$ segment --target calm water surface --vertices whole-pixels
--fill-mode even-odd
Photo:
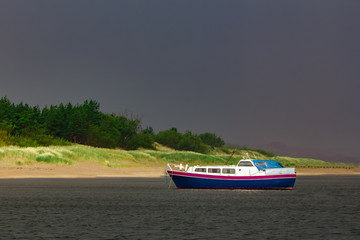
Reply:
[[[360,176],[299,176],[293,191],[208,190],[180,190],[168,187],[161,178],[148,179],[134,178],[90,179],[40,179],[0,180],[0,239],[199,239],[222,239],[231,237],[237,239],[360,239]]]

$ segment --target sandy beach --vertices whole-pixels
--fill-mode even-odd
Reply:
[[[35,164],[31,165],[17,166],[0,166],[0,178],[46,178],[85,178],[108,177],[161,177],[164,173],[164,167],[135,167],[121,168],[105,167],[93,162],[85,162],[72,165],[66,165],[60,166],[52,164],[40,163]]]
[[[39,163],[31,165],[15,166],[0,166],[0,178],[3,179],[26,178],[85,178],[108,177],[144,177],[149,178],[160,177],[164,175],[165,167],[137,167],[119,168],[105,167],[93,162],[84,162],[71,165],[65,165],[61,166],[43,163]],[[297,176],[298,175],[360,175],[360,168],[348,169],[326,169],[322,168],[320,169],[296,169]]]
[[[296,174],[301,176],[302,175],[360,175],[360,167],[356,167],[358,168],[349,169],[337,168],[317,168],[313,169],[309,168],[303,169],[296,169]]]

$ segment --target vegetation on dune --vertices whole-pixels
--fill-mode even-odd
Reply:
[[[114,167],[123,167],[158,166],[165,167],[166,163],[197,165],[222,165],[226,163],[231,154],[224,152],[220,149],[216,149],[217,153],[209,154],[204,154],[188,151],[180,151],[164,147],[157,143],[158,150],[151,150],[147,149],[137,150],[128,150],[114,149],[96,148],[77,144],[73,144],[69,146],[30,147],[25,148],[13,146],[0,147],[0,165],[30,165],[40,162],[61,165],[69,165],[87,161],[96,162],[103,166]],[[269,159],[279,161],[286,167],[307,168],[354,168],[354,165],[346,164],[330,163],[319,160],[300,158],[280,157],[278,156],[270,158],[256,151],[250,150],[237,150],[229,162],[229,165],[237,164],[237,162],[247,155],[254,156],[258,159]]]
[[[344,168],[348,169],[355,168],[355,165],[351,164],[335,163],[328,162],[320,160],[317,160],[309,158],[296,158],[281,156],[277,156],[270,158],[270,159],[281,162],[284,166],[290,167],[303,168]]]
[[[201,153],[208,153],[216,147],[221,147],[225,145],[224,141],[213,133],[204,133],[199,135],[193,134],[190,130],[183,134],[178,132],[176,128],[171,128],[171,129],[159,132],[155,137],[155,141],[166,146],[172,148],[176,150],[191,151]]]

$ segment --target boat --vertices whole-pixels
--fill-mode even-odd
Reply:
[[[286,168],[279,162],[271,160],[244,159],[239,161],[237,165],[199,166],[201,165],[193,166],[183,165],[181,164],[177,166],[168,164],[168,168],[166,171],[178,189],[268,189],[291,190],[293,189],[296,179],[296,175],[295,168]]]

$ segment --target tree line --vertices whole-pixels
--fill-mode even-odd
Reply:
[[[0,98],[0,145],[37,146],[60,145],[66,145],[71,143],[76,143],[98,147],[111,148],[122,148],[128,150],[136,149],[140,147],[149,149],[153,149],[155,141],[166,146],[179,150],[186,150],[204,153],[215,147],[222,147],[225,143],[221,138],[212,133],[205,133],[198,135],[194,134],[189,131],[183,134],[178,132],[176,128],[172,128],[155,134],[151,126],[143,129],[139,118],[131,118],[121,115],[104,113],[99,110],[100,105],[97,101],[91,100],[87,100],[82,104],[73,105],[70,103],[57,105],[45,106],[42,110],[37,106],[30,106],[24,103],[14,104],[6,97]]]

